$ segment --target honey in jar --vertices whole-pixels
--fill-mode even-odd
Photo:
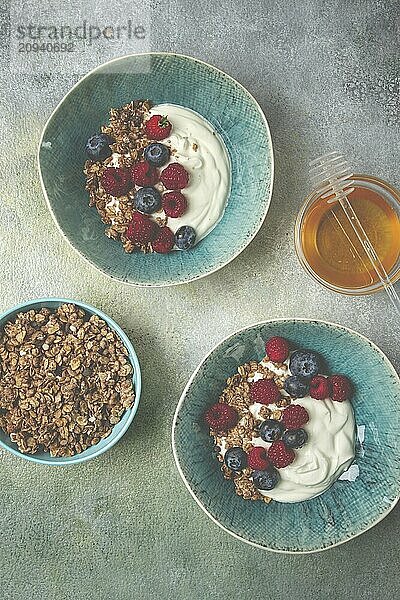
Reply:
[[[296,245],[300,258],[307,270],[323,283],[336,290],[351,293],[367,293],[380,288],[380,280],[358,238],[338,201],[330,203],[326,199],[317,196],[310,198],[299,215],[296,231]],[[387,273],[395,280],[400,276],[400,196],[392,187],[380,180],[368,176],[354,175],[354,190],[347,197],[372,244]]]

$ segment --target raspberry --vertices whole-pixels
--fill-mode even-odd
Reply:
[[[147,187],[155,185],[159,180],[159,174],[156,168],[145,161],[140,161],[142,162],[137,163],[131,167],[130,175],[133,183],[141,187]]]
[[[159,227],[156,222],[152,220],[148,217],[137,212],[135,212],[126,232],[126,237],[133,242],[139,244],[146,244],[157,238],[159,231]]]
[[[248,454],[248,466],[253,469],[262,471],[267,470],[270,465],[270,461],[268,459],[267,452],[266,448],[262,447],[253,447]]]
[[[162,199],[162,206],[165,213],[168,217],[174,218],[178,218],[182,216],[185,212],[187,208],[187,201],[184,195],[179,191],[169,191],[171,192],[164,193]]]
[[[182,165],[176,162],[170,164],[161,172],[160,179],[166,189],[171,190],[179,190],[184,188],[187,186],[189,179],[189,175]]]
[[[288,358],[289,354],[289,344],[287,340],[281,337],[273,337],[266,342],[265,349],[269,359],[275,362],[284,362]]]
[[[159,232],[157,237],[152,243],[153,250],[158,253],[169,253],[172,249],[175,242],[175,238],[174,234],[170,228],[166,226],[159,228]]]
[[[310,382],[310,396],[315,399],[322,400],[330,397],[331,393],[331,386],[328,378],[320,375],[317,375],[312,378]]]
[[[207,410],[204,416],[205,421],[210,427],[212,429],[216,431],[226,431],[230,429],[236,425],[239,419],[239,416],[235,409],[229,405],[224,403],[216,403]]]
[[[295,458],[295,452],[291,449],[286,447],[283,441],[274,441],[268,450],[268,457],[272,463],[276,468],[283,468],[287,466],[293,462]]]
[[[150,119],[146,121],[145,126],[145,130],[148,138],[152,140],[160,140],[164,139],[169,136],[172,128],[171,124],[168,120],[166,116],[158,115],[153,115]]]
[[[340,374],[336,374],[329,377],[329,382],[331,386],[332,392],[332,400],[340,402],[350,399],[353,393],[353,386],[350,380],[345,376]]]
[[[125,195],[131,188],[132,184],[130,178],[129,170],[124,168],[118,168],[110,167],[106,169],[101,177],[101,184],[105,192],[113,196],[118,197]]]
[[[273,379],[261,379],[257,381],[252,383],[250,389],[250,396],[252,401],[263,404],[272,404],[276,402],[281,399],[281,395],[278,387]]]
[[[303,406],[299,405],[291,405],[285,409],[282,416],[282,420],[284,424],[287,429],[296,429],[300,428],[309,421],[309,416],[307,410]]]

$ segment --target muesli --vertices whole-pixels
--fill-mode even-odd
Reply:
[[[44,308],[19,313],[15,319],[8,322],[0,333],[0,426],[23,453],[49,452],[53,457],[67,457],[80,453],[107,437],[126,411],[135,401],[132,377],[133,370],[127,350],[118,335],[97,315],[87,315],[83,309],[71,304],[64,304],[55,310]]]

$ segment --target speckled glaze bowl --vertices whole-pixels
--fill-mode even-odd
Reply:
[[[173,425],[173,451],[178,469],[188,489],[199,505],[215,523],[239,539],[264,549],[288,553],[307,553],[323,550],[345,542],[359,535],[383,519],[395,506],[400,493],[400,381],[392,365],[379,348],[362,335],[341,326],[319,321],[295,320],[278,320],[257,324],[240,331],[221,342],[202,362],[190,379],[177,407]],[[330,371],[346,373],[355,384],[356,392],[352,401],[357,425],[365,425],[365,438],[362,446],[357,443],[355,463],[359,466],[359,474],[355,481],[338,480],[323,494],[311,500],[290,504],[246,501],[236,495],[232,482],[224,480],[218,463],[212,450],[212,440],[203,421],[205,407],[216,401],[224,386],[226,378],[235,373],[238,365],[264,357],[264,341],[275,334],[289,339],[298,347],[309,347],[321,353],[326,358]]]
[[[187,282],[203,277],[223,267],[243,251],[259,230],[268,211],[272,191],[273,173],[273,157],[271,137],[266,119],[260,107],[248,91],[235,80],[216,68],[193,58],[169,53],[150,53],[119,58],[96,68],[75,85],[54,111],[44,129],[40,143],[38,159],[42,186],[50,210],[62,234],[85,259],[109,276],[127,283],[142,286],[164,286]],[[108,120],[110,108],[121,106],[137,98],[148,98],[154,103],[173,103],[192,109],[207,119],[224,140],[231,160],[232,180],[230,196],[223,218],[211,233],[190,251],[184,252],[175,251],[167,255],[125,254],[121,244],[104,236],[104,226],[96,209],[88,207],[88,194],[85,190],[85,178],[82,171],[86,158],[84,151],[86,140]]]
[[[104,453],[117,443],[128,429],[134,418],[138,408],[141,392],[141,373],[138,359],[132,344],[126,335],[116,322],[103,312],[92,306],[76,300],[57,298],[44,298],[29,301],[14,307],[0,315],[0,332],[6,323],[14,319],[21,312],[26,312],[32,309],[39,310],[44,307],[54,310],[64,303],[71,303],[81,308],[90,316],[94,314],[105,321],[111,329],[115,331],[127,349],[129,359],[133,367],[133,381],[135,393],[135,402],[132,408],[126,410],[121,419],[113,428],[109,436],[83,452],[70,457],[52,457],[50,453],[40,452],[33,454],[27,454],[21,453],[17,446],[4,431],[0,428],[0,446],[15,455],[30,461],[42,464],[60,466],[80,463],[96,457]]]

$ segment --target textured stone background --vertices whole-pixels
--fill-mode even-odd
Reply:
[[[400,533],[399,509],[395,509],[384,521],[358,539],[322,554],[296,557],[266,553],[240,543],[215,526],[189,497],[174,466],[170,446],[170,431],[173,412],[186,381],[206,351],[235,329],[263,319],[295,316],[329,319],[356,329],[378,343],[398,368],[400,361],[398,320],[383,294],[365,298],[346,298],[323,289],[305,275],[295,257],[292,235],[295,213],[308,191],[307,160],[333,148],[343,152],[358,170],[374,174],[399,186],[398,153],[399,131],[399,6],[396,0],[261,1],[251,0],[189,2],[153,0],[151,15],[151,49],[183,52],[214,64],[241,81],[257,97],[269,120],[275,148],[276,174],[271,210],[259,235],[242,255],[216,275],[182,287],[157,290],[136,289],[110,281],[81,260],[59,235],[46,208],[34,160],[41,129],[54,106],[84,73],[76,57],[76,73],[62,67],[50,73],[21,76],[13,71],[9,47],[7,2],[0,10],[2,152],[0,158],[3,183],[0,202],[1,310],[32,297],[64,295],[94,304],[114,317],[131,336],[143,365],[144,391],[135,424],[117,447],[97,460],[74,468],[50,469],[30,464],[0,451],[0,594],[2,599],[61,600],[123,600],[133,598],[288,598],[333,599],[345,597],[365,599],[396,598],[400,593],[397,565]],[[124,6],[128,17],[131,1],[109,2]]]

